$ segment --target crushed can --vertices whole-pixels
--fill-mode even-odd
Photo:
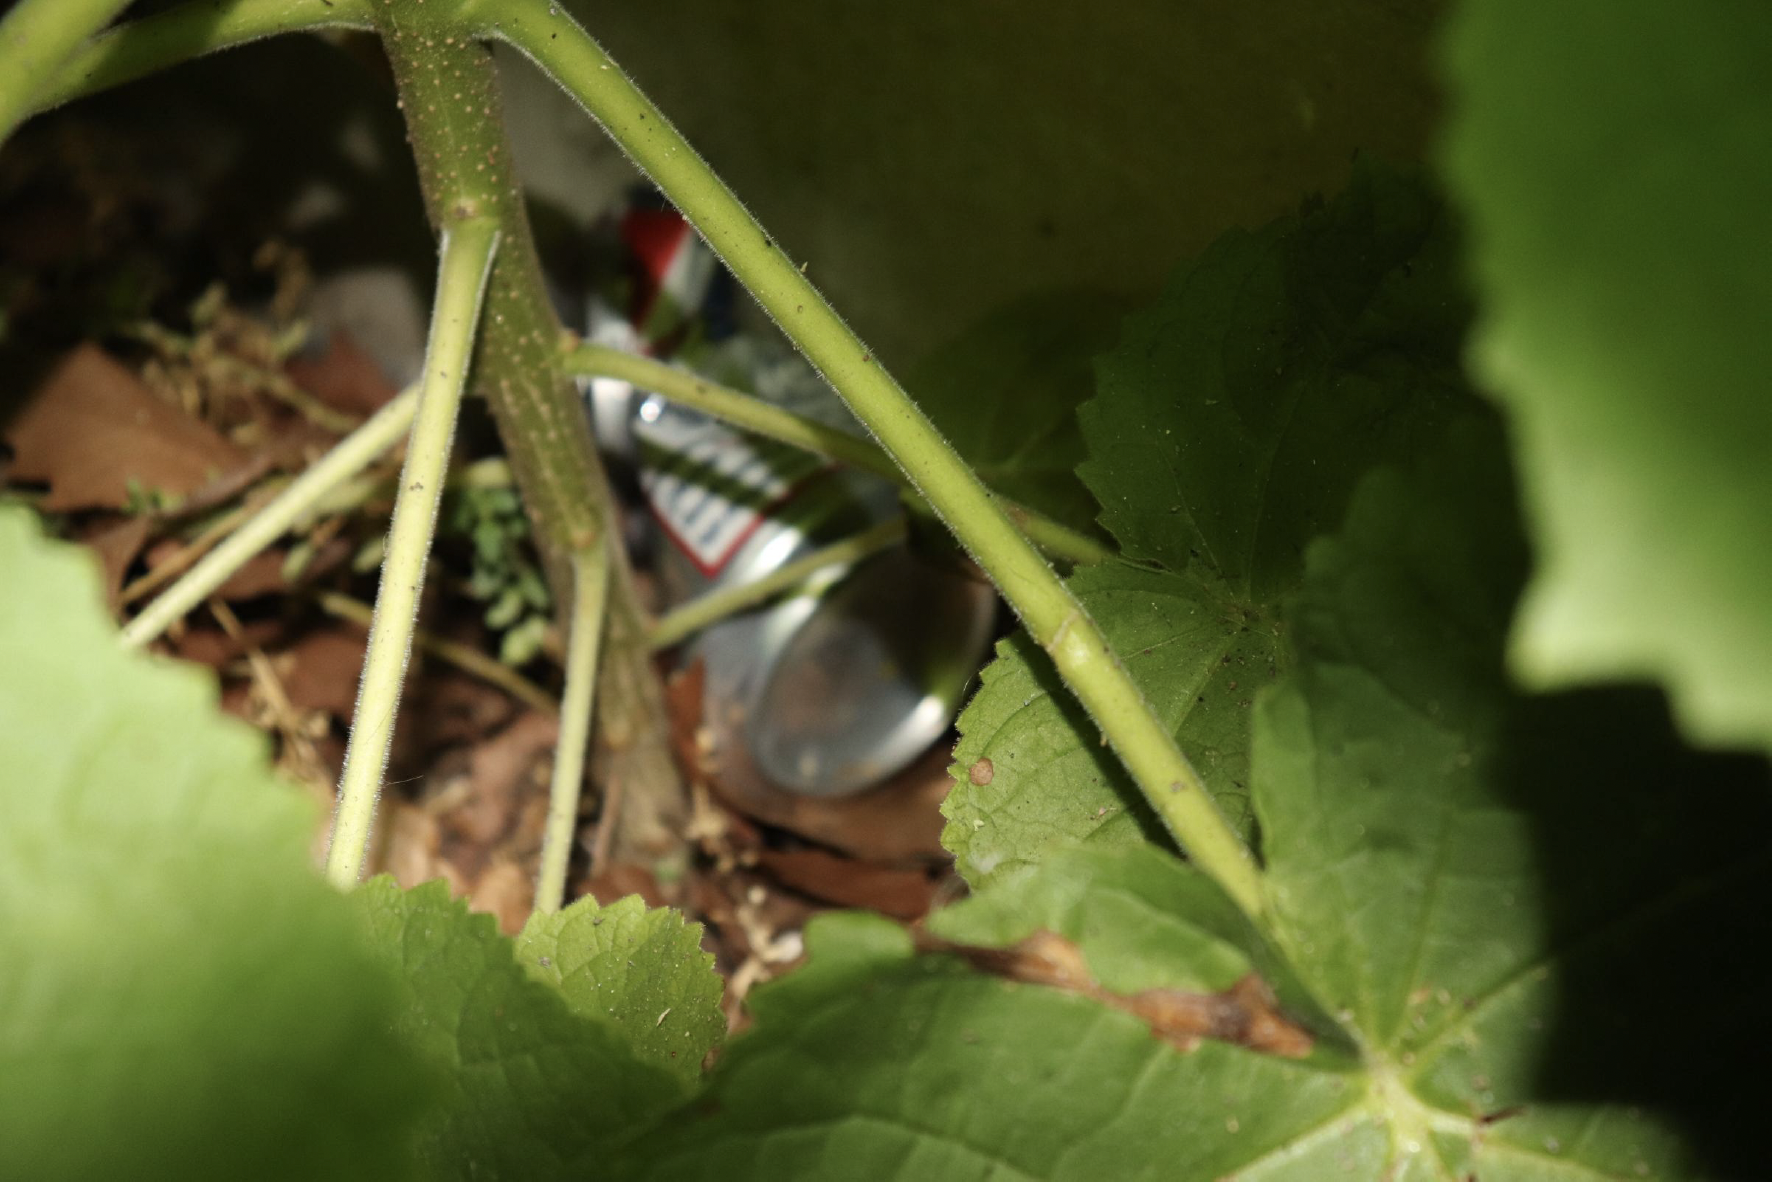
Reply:
[[[989,584],[964,564],[927,556],[901,542],[857,562],[815,574],[798,588],[759,608],[718,622],[685,643],[684,662],[704,664],[704,737],[722,782],[740,794],[775,791],[837,797],[873,787],[907,766],[945,733],[994,636],[998,599]],[[756,437],[618,380],[596,379],[588,392],[599,446],[633,465],[659,536],[657,571],[673,603],[719,589],[743,585],[902,513],[898,488],[875,475],[848,470],[790,446]],[[791,411],[834,425],[855,427],[849,412],[805,361],[783,342],[735,334],[699,353],[697,368],[714,380],[744,387]],[[644,352],[656,338],[640,327],[659,324],[657,298],[620,312],[593,301],[585,336],[600,344]],[[682,221],[673,249],[644,259],[661,292],[690,276],[706,286],[719,274],[711,253]],[[681,288],[670,296],[679,310],[695,309],[700,292]],[[646,211],[651,245],[662,239],[659,211]]]

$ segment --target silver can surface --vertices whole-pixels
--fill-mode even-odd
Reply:
[[[847,795],[878,784],[911,763],[945,733],[992,640],[998,602],[992,587],[961,557],[928,557],[902,542],[854,564],[826,569],[761,608],[720,621],[694,636],[682,651],[686,662],[704,667],[703,719],[708,755],[724,786],[739,794]],[[596,379],[590,389],[594,429],[601,446],[633,464],[657,529],[659,576],[671,604],[747,583],[904,513],[896,486],[876,476],[842,469],[790,446],[752,436],[616,380]],[[593,299],[586,327],[588,340],[639,354],[677,353],[667,342],[694,342],[694,369],[804,417],[855,433],[861,429],[823,379],[783,339],[733,332],[732,284],[709,250],[673,210],[645,202],[625,214],[621,230],[635,274],[622,313]]]
[[[957,564],[924,557],[902,543],[856,563],[816,573],[795,590],[760,609],[719,622],[698,634],[686,648],[686,660],[704,663],[704,718],[711,758],[725,783],[741,791],[759,787],[807,795],[844,796],[873,786],[905,767],[944,734],[992,638],[997,598],[989,585]],[[902,513],[897,488],[877,477],[834,467],[791,447],[749,436],[652,395],[634,393],[626,426],[643,488],[663,537],[659,569],[673,601],[747,583]],[[606,390],[606,407],[619,393]]]

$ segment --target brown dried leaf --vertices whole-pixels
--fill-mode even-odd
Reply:
[[[289,585],[282,572],[287,553],[279,549],[260,553],[238,568],[217,588],[214,595],[224,600],[244,600],[270,593],[286,591]]]
[[[533,905],[535,889],[533,876],[516,862],[508,858],[497,858],[481,875],[469,896],[469,909],[494,915],[502,932],[514,936],[521,931]]]
[[[516,717],[520,707],[510,694],[421,654],[415,654],[408,677],[390,760],[391,778],[405,779],[422,775],[430,769],[438,752],[456,747],[476,745]]]
[[[650,909],[678,904],[666,895],[651,871],[644,866],[631,863],[616,863],[601,872],[582,881],[574,890],[578,896],[590,896],[600,903],[609,904],[631,895],[638,895]]]
[[[467,778],[468,788],[463,802],[444,816],[445,825],[471,844],[490,845],[502,837],[512,828],[523,792],[538,789],[532,778],[538,759],[550,752],[558,739],[559,718],[527,710],[500,732],[475,746],[469,754]]]
[[[382,871],[390,873],[403,888],[411,888],[440,876],[441,828],[433,817],[410,804],[389,799],[384,821],[387,831],[381,859]]]
[[[151,530],[150,521],[144,516],[118,517],[105,516],[82,532],[80,539],[98,558],[102,570],[106,602],[114,614],[120,610],[123,581],[128,570],[146,542]]]
[[[247,454],[197,418],[155,396],[134,374],[97,347],[88,343],[74,350],[55,367],[4,434],[16,454],[10,474],[13,481],[46,482],[50,487],[41,507],[53,512],[92,508],[122,509],[130,502],[132,484],[139,489],[198,501],[237,489],[254,474],[254,464]]]
[[[391,400],[398,391],[371,356],[359,346],[348,332],[341,331],[330,334],[325,353],[316,358],[290,360],[285,370],[293,382],[329,406],[341,411],[367,417]]]
[[[358,683],[367,643],[367,630],[350,623],[337,623],[307,632],[291,646],[273,658],[291,702],[305,708],[329,712],[341,720],[349,720],[354,710]]]
[[[216,627],[188,628],[166,639],[172,654],[180,659],[220,670],[244,656],[252,649],[268,649],[282,632],[282,625],[275,621],[251,621],[243,624],[241,636],[236,637]]]
[[[930,908],[935,883],[923,872],[850,859],[821,850],[777,851],[765,849],[758,853],[758,864],[789,887],[818,900],[842,907],[871,910],[893,917],[909,920],[923,917]]]
[[[698,663],[671,676],[666,686],[673,748],[688,779],[701,779],[726,806],[745,816],[863,860],[886,863],[947,858],[939,840],[944,822],[939,809],[952,781],[946,772],[950,758],[944,745],[934,746],[911,766],[877,788],[849,797],[827,798],[796,794],[770,787],[761,775],[747,769],[745,755],[729,752],[716,757],[708,752],[701,733],[704,683],[702,666]]]

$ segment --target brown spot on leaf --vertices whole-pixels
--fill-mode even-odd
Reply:
[[[1130,994],[1113,993],[1097,983],[1081,950],[1071,940],[1042,928],[1012,948],[1001,950],[952,944],[921,934],[916,937],[921,950],[957,953],[983,971],[1019,981],[1078,993],[1140,1018],[1150,1026],[1154,1035],[1183,1050],[1193,1049],[1203,1038],[1223,1041],[1281,1057],[1303,1058],[1313,1050],[1314,1036],[1281,1012],[1270,988],[1253,972],[1220,993],[1203,993],[1157,988]]]
[[[982,786],[989,785],[993,780],[995,771],[993,763],[990,758],[982,757],[973,763],[969,770],[969,781],[976,786]]]

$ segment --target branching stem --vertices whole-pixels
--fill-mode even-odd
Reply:
[[[1189,856],[1253,918],[1263,913],[1261,881],[1254,859],[1220,814],[1205,786],[1150,707],[1089,615],[967,466],[869,350],[820,296],[799,268],[648,99],[561,8],[544,0],[487,0],[463,5],[464,15],[482,15],[481,35],[501,37],[527,55],[589,111],[673,202],[826,378],[1001,590],[1120,756],[1142,791]]]
[[[685,370],[609,347],[585,344],[570,349],[563,357],[563,366],[575,376],[605,376],[630,382],[637,387],[746,430],[859,468],[911,489],[905,473],[874,442],[782,409],[748,394],[709,381]],[[993,496],[1030,539],[1054,557],[1076,563],[1100,563],[1114,558],[1114,552],[1089,537],[1008,500]]]
[[[123,630],[124,644],[132,649],[153,640],[217,589],[231,574],[289,530],[291,526],[318,506],[329,493],[344,484],[397,443],[412,423],[419,399],[418,389],[409,389],[395,398],[319,460],[147,606]]]
[[[392,737],[442,488],[484,292],[499,239],[498,221],[466,211],[444,227],[437,289],[417,412],[397,495],[334,820],[326,870],[330,881],[344,889],[356,884],[362,868]]]
[[[552,586],[562,607],[572,600],[572,557],[613,532],[614,500],[593,442],[582,396],[558,365],[561,326],[551,306],[504,128],[492,54],[471,35],[463,6],[451,0],[377,0],[372,14],[395,80],[429,217],[440,229],[463,200],[502,220],[503,239],[489,287],[471,384],[489,402]],[[614,849],[628,859],[651,860],[683,850],[689,803],[672,755],[662,685],[645,644],[642,616],[625,556],[614,547],[596,722],[601,745],[625,798]]]
[[[223,8],[194,3],[89,45],[73,69],[55,73],[69,53],[122,7],[122,0],[23,0],[0,25],[0,59],[26,64],[0,81],[0,135],[28,111],[213,49],[288,29],[373,21],[389,40],[398,75],[416,47],[397,43],[433,32],[503,39],[527,55],[589,110],[664,191],[808,357],[997,585],[1101,728],[1180,845],[1253,917],[1262,913],[1261,877],[1249,852],[1221,818],[1204,786],[1087,614],[1011,517],[778,245],[662,115],[569,16],[548,0],[466,0],[425,15],[389,16],[359,0],[240,0]],[[444,279],[461,270],[471,239],[479,242],[474,284],[441,284],[422,408],[407,466],[437,467],[416,491],[404,476],[383,581],[383,598],[402,586],[388,607],[380,599],[328,866],[333,881],[352,885],[361,866],[387,748],[472,329],[497,233],[494,222],[438,218],[447,159],[419,159],[434,217],[447,226]],[[533,492],[551,503],[539,517],[586,548],[596,535],[594,501],[564,498],[516,440]],[[447,52],[426,41],[440,71]],[[496,401],[505,422],[516,408]],[[510,367],[500,350],[493,365]]]
[[[648,632],[648,643],[657,650],[669,647],[712,624],[749,609],[793,589],[825,570],[850,566],[905,538],[905,520],[898,516],[774,570],[762,578],[736,586],[711,591],[662,616]]]
[[[564,903],[567,872],[577,826],[578,808],[586,753],[590,733],[600,645],[605,623],[605,612],[610,568],[606,549],[600,543],[574,557],[574,598],[569,624],[560,730],[550,791],[550,800],[534,906],[536,913],[556,912]]]

